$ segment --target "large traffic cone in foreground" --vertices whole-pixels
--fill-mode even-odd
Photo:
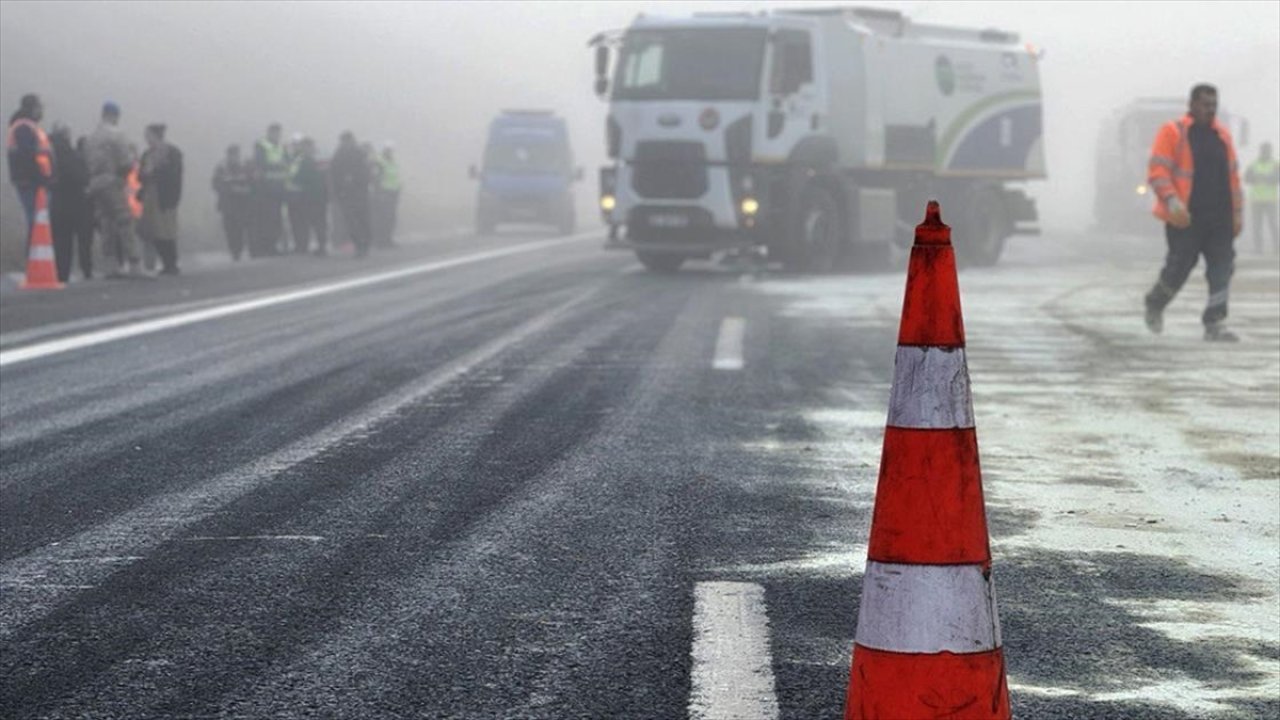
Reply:
[[[64,286],[57,278],[49,217],[47,194],[45,188],[41,187],[37,189],[35,203],[35,217],[31,232],[28,263],[24,280],[20,285],[21,289],[60,289]]]
[[[925,221],[916,228],[906,286],[888,418],[870,536],[845,713],[846,720],[994,719],[1011,717],[991,566],[989,545],[968,374],[956,268],[949,227],[942,223],[938,202],[929,201]]]

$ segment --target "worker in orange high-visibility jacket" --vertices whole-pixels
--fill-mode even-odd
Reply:
[[[1216,119],[1218,96],[1215,86],[1200,83],[1191,90],[1188,114],[1163,125],[1157,133],[1150,156],[1148,183],[1157,197],[1152,213],[1164,222],[1168,251],[1159,278],[1145,298],[1145,323],[1153,333],[1163,332],[1163,311],[1184,284],[1202,254],[1205,259],[1209,296],[1202,317],[1206,340],[1234,342],[1239,338],[1225,327],[1230,280],[1234,266],[1234,240],[1242,230],[1243,201],[1235,150],[1229,132]]]
[[[39,124],[43,116],[43,107],[38,95],[28,94],[21,98],[20,107],[10,119],[6,140],[10,179],[16,190],[27,221],[27,240],[29,244],[35,217],[36,196],[39,188],[45,188],[47,193],[53,178],[52,147],[48,137]]]

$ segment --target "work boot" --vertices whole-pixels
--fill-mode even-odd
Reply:
[[[1161,334],[1163,330],[1163,318],[1161,310],[1154,309],[1148,306],[1146,309],[1144,320],[1147,327],[1153,334]]]
[[[1217,322],[1206,324],[1204,340],[1212,342],[1225,342],[1232,343],[1239,342],[1239,337],[1228,329],[1223,322]]]

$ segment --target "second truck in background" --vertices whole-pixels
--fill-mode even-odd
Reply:
[[[720,250],[761,248],[793,270],[825,270],[851,260],[856,265],[883,264],[904,227],[917,223],[927,198],[940,199],[956,232],[958,253],[971,265],[995,264],[1009,235],[1035,232],[1036,208],[1019,184],[1044,177],[1038,54],[1012,33],[913,23],[899,12],[865,8],[781,9],[757,14],[711,13],[685,18],[637,17],[625,31],[596,36],[596,92],[610,98],[606,132],[609,166],[601,170],[600,206],[614,247],[630,248],[649,269],[671,271],[690,258],[705,258]]]

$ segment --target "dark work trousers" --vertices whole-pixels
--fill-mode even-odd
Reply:
[[[294,252],[305,253],[309,249],[312,233],[316,238],[316,253],[326,253],[328,234],[328,206],[326,200],[304,197],[291,199],[289,206],[289,219],[294,241]]]
[[[339,196],[339,202],[342,216],[350,238],[355,247],[357,257],[362,257],[368,254],[371,239],[370,216],[370,201],[367,193],[354,192]]]
[[[61,198],[58,193],[51,200],[49,211],[57,274],[60,282],[67,283],[71,272],[73,256],[78,254],[80,267],[85,278],[92,277],[92,238],[94,227],[92,210],[87,197],[75,198]]]
[[[1228,316],[1229,283],[1234,269],[1234,256],[1232,222],[1229,217],[1215,222],[1192,222],[1191,226],[1181,229],[1165,224],[1168,249],[1164,266],[1156,283],[1146,297],[1147,308],[1161,312],[1179,291],[1198,262],[1200,255],[1205,257],[1209,296],[1202,317],[1203,323],[1207,326],[1221,321]]]
[[[233,260],[238,261],[243,253],[251,226],[251,198],[247,196],[224,197],[220,205],[223,227],[229,250]]]
[[[250,257],[272,256],[279,254],[278,243],[282,239],[283,229],[282,207],[283,199],[278,192],[270,188],[264,188],[257,191],[254,196],[254,203],[256,207],[250,250]]]
[[[394,245],[394,235],[396,227],[399,191],[389,191],[378,189],[373,192],[373,202],[372,219],[374,242],[379,247],[390,247]]]
[[[26,242],[24,246],[24,262],[29,256],[31,234],[34,224],[36,197],[36,186],[14,186],[18,195],[20,203],[26,217],[27,229]]]
[[[306,200],[297,193],[290,193],[285,205],[291,234],[293,241],[293,252],[297,254],[305,254],[309,248],[309,223],[307,217]]]
[[[1277,202],[1254,202],[1250,204],[1252,228],[1256,251],[1260,254],[1273,248],[1280,249],[1280,223],[1277,216]],[[1263,234],[1265,230],[1270,239],[1269,243],[1265,242]]]

